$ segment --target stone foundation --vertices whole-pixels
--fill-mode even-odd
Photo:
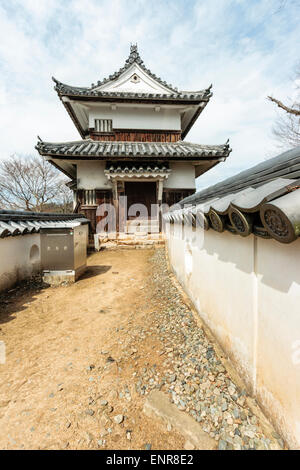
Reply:
[[[164,235],[160,233],[156,233],[150,234],[139,232],[132,234],[122,233],[98,234],[94,235],[95,245],[95,250],[99,251],[102,249],[115,249],[119,248],[128,249],[132,249],[151,248],[157,245],[164,245],[165,241]]]

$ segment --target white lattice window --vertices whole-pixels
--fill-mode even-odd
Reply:
[[[112,132],[112,120],[108,119],[95,119],[95,130],[96,132],[107,133]]]

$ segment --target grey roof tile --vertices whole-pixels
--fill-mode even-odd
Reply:
[[[68,214],[46,213],[41,213],[22,211],[4,210],[0,210],[0,238],[4,238],[10,236],[15,236],[26,235],[32,233],[39,232],[41,228],[50,227],[56,227],[71,223],[78,223],[79,221],[84,224],[90,222],[82,214]]]
[[[183,220],[185,207],[192,206],[189,210],[194,212],[201,211],[207,222],[214,230],[221,232],[227,230],[245,237],[252,233],[263,238],[272,238],[283,243],[289,243],[297,239],[300,235],[300,146],[240,173],[237,175],[186,198],[180,202],[181,210],[176,209],[173,216],[172,209],[166,216],[168,220],[174,221]]]
[[[184,159],[188,158],[193,159],[210,158],[215,159],[227,157],[231,151],[228,141],[222,145],[203,145],[190,143],[181,141],[176,143],[148,142],[109,142],[95,141],[88,139],[83,141],[63,143],[38,142],[36,148],[41,155],[60,157],[74,156],[98,158],[109,158],[133,157],[146,158],[151,157],[168,159],[169,158]]]
[[[222,197],[228,194],[237,192],[246,188],[251,187],[255,188],[267,183],[277,178],[287,178],[296,179],[300,178],[300,147],[290,150],[241,172],[238,174],[200,191],[180,202],[183,204],[197,204],[204,202],[213,197]]]

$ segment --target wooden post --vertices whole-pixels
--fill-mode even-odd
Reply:
[[[118,189],[118,185],[117,180],[114,179],[112,182],[113,186],[113,203],[115,210],[116,229],[117,234],[119,231],[119,208]]]
[[[159,233],[163,232],[162,231],[162,211],[161,213],[162,205],[163,185],[163,180],[161,179],[159,180],[158,181],[158,197],[157,195],[158,203],[159,221]]]

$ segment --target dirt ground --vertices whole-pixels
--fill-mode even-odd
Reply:
[[[91,449],[95,448],[118,449],[144,449],[151,444],[151,449],[182,449],[184,444],[182,437],[172,430],[168,431],[165,426],[146,417],[142,411],[144,398],[136,393],[132,383],[133,375],[139,368],[159,361],[159,345],[154,338],[148,338],[138,357],[133,350],[130,360],[122,361],[121,343],[132,347],[130,333],[131,328],[143,325],[149,304],[148,280],[151,275],[149,260],[153,250],[126,250],[96,253],[89,257],[89,269],[76,284],[71,286],[23,292],[12,300],[4,305],[0,311],[0,337],[6,344],[6,364],[0,366],[0,449]],[[121,414],[125,417],[121,424],[115,423],[114,417]],[[130,396],[123,393],[124,389],[130,391]]]
[[[0,338],[6,345],[6,363],[0,366],[0,449],[130,449],[177,450],[190,448],[183,436],[172,427],[144,414],[143,408],[147,395],[153,390],[162,390],[183,413],[189,413],[215,442],[219,449],[283,449],[284,443],[265,419],[255,404],[250,406],[246,391],[224,359],[213,339],[209,338],[192,313],[181,291],[177,289],[169,273],[163,249],[138,250],[137,249],[97,252],[89,257],[87,271],[75,285],[49,288],[36,281],[23,285],[0,296]]]

